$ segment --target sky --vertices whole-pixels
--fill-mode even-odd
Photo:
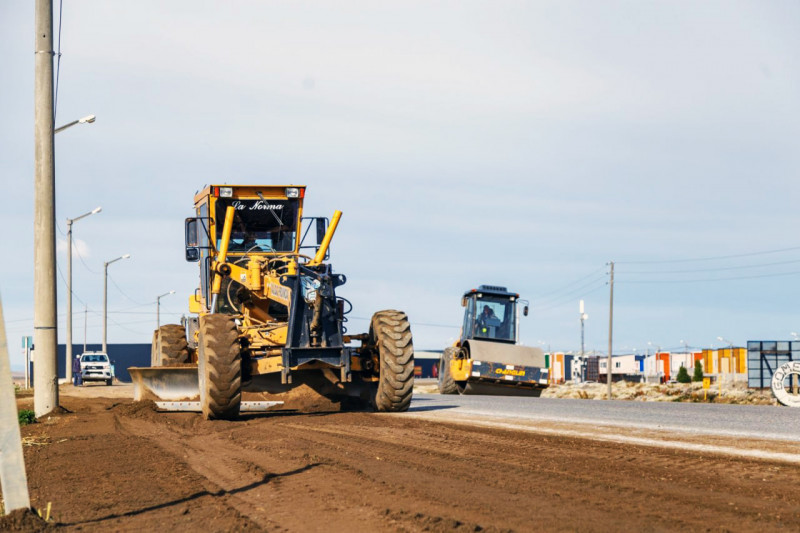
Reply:
[[[792,1],[609,1],[451,2],[157,1],[117,2],[64,0],[61,16],[55,3],[56,45],[60,44],[56,126],[93,113],[98,121],[73,127],[56,135],[56,174],[59,342],[65,342],[66,221],[102,205],[102,211],[73,224],[74,342],[91,342],[101,342],[103,263],[127,253],[132,257],[109,266],[109,343],[150,342],[156,323],[156,296],[176,290],[161,300],[161,323],[178,322],[198,281],[198,265],[184,261],[183,220],[192,214],[193,194],[207,184],[307,184],[305,215],[330,216],[336,208],[344,213],[332,246],[331,263],[349,281],[337,291],[355,306],[346,325],[350,333],[366,332],[372,312],[397,308],[409,313],[416,350],[441,350],[459,335],[462,293],[481,284],[503,285],[531,301],[531,314],[521,320],[521,342],[563,351],[580,349],[579,299],[586,301],[585,350],[607,351],[609,330],[609,262],[615,261],[613,352],[706,348],[758,339],[786,339],[799,330],[800,260],[797,201],[800,190],[800,4]],[[33,332],[33,158],[34,8],[29,0],[0,1],[0,117],[0,222],[7,256],[0,269],[0,289],[13,368],[21,367],[20,338]]]

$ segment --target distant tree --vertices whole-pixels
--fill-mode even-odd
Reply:
[[[702,382],[704,377],[702,362],[698,359],[695,363],[694,372],[692,379],[692,381],[698,382]]]
[[[676,377],[676,380],[680,383],[690,383],[691,379],[686,368],[687,367],[681,366]]]

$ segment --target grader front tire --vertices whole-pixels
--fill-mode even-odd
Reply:
[[[452,376],[450,368],[450,362],[454,359],[454,355],[458,352],[458,348],[450,347],[445,349],[439,361],[438,376],[438,387],[440,394],[455,394],[458,392],[456,384]]]
[[[213,314],[200,317],[198,353],[198,371],[200,390],[201,409],[205,418],[231,420],[238,417],[241,401],[241,348],[238,337],[238,330],[232,317],[221,314]]]
[[[379,371],[379,378],[374,401],[374,408],[381,412],[400,412],[407,411],[411,402],[414,382],[414,355],[411,331],[407,316],[401,311],[388,310],[378,312],[373,315],[370,330],[370,339],[378,351],[380,360]]]
[[[180,325],[172,324],[161,326],[154,334],[151,355],[151,366],[169,366],[187,362],[189,357],[185,328]]]

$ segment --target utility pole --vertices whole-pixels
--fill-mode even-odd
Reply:
[[[610,297],[609,320],[609,331],[608,354],[607,384],[608,400],[612,400],[612,353],[613,319],[613,303],[614,281],[614,262],[610,261]]]
[[[585,381],[585,354],[584,331],[584,323],[587,318],[588,320],[588,314],[585,313],[584,300],[580,300],[579,310],[580,314],[581,330],[581,346],[579,368],[579,378],[581,382]]]
[[[34,130],[35,157],[34,196],[34,347],[35,351],[34,402],[35,416],[40,417],[51,412],[59,403],[57,369],[57,313],[55,231],[55,198],[53,80],[52,0],[35,0],[35,53]]]
[[[99,213],[103,208],[97,207],[96,209],[73,219],[67,219],[67,292],[66,339],[66,365],[65,369],[67,382],[72,382],[72,357],[73,353],[72,346],[72,301],[73,297],[72,284],[72,227],[74,222],[93,214]]]
[[[4,500],[4,513],[8,516],[13,510],[30,508],[30,502],[17,409],[13,389],[9,357],[2,306],[0,301],[0,487]]]
[[[161,298],[175,293],[175,290],[172,290],[168,292],[157,296],[157,330],[160,329],[160,300]]]
[[[103,327],[102,352],[108,354],[107,349],[107,288],[108,270],[108,266],[120,260],[131,258],[130,254],[126,254],[110,261],[104,262],[104,281],[103,304]]]

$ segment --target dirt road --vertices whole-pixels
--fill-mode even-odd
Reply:
[[[51,501],[54,519],[63,530],[288,531],[529,531],[693,530],[734,531],[797,530],[800,519],[800,467],[795,465],[487,428],[443,424],[399,415],[365,413],[265,414],[248,416],[237,422],[205,421],[191,413],[156,414],[149,404],[134,404],[123,398],[81,398],[61,395],[66,411],[22,429],[33,506],[44,507]]]

